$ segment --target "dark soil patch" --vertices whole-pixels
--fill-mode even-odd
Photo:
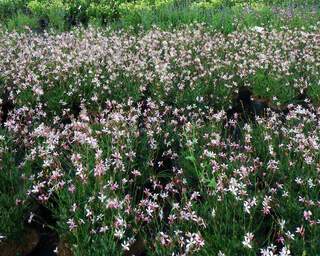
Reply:
[[[146,249],[146,244],[144,240],[140,237],[138,237],[136,241],[131,245],[130,250],[125,253],[124,255],[127,256],[134,256],[132,255],[139,256],[147,256]]]
[[[6,241],[0,244],[0,252],[1,256],[13,256],[20,255],[24,256],[27,255],[36,248],[39,243],[40,239],[38,232],[35,229],[27,228],[25,232],[22,236],[21,242],[15,241]]]
[[[52,215],[51,211],[42,205],[38,205],[35,211],[35,217],[34,221],[30,224],[37,232],[39,237],[39,241],[37,245],[27,256],[56,256],[55,250],[58,246],[59,239],[58,238],[58,234],[52,229],[48,227],[55,225],[55,220]]]

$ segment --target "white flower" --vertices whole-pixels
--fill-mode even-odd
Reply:
[[[116,229],[114,235],[116,237],[120,239],[122,239],[124,235],[125,231],[122,229]]]
[[[281,251],[280,252],[279,256],[290,256],[291,254],[290,250],[286,247],[283,247]]]
[[[7,237],[0,234],[0,242],[3,242],[1,241],[7,239],[5,238]]]
[[[34,217],[34,213],[31,212],[28,220],[28,223],[31,223]]]
[[[260,249],[261,256],[276,256],[275,252],[276,248],[272,243],[271,245],[264,249]]]
[[[281,231],[282,230],[284,230],[284,228],[286,221],[283,219],[279,220],[278,224],[279,223]]]
[[[244,201],[244,205],[245,211],[246,213],[250,214],[250,210],[252,207],[257,205],[256,200],[256,199],[254,196],[253,199],[249,199],[246,201]]]
[[[212,217],[214,218],[216,215],[216,211],[213,207],[211,214]]]
[[[252,243],[251,243],[254,237],[253,233],[249,232],[247,232],[244,237],[244,240],[242,242],[243,246],[248,248],[251,249],[252,247]]]
[[[261,33],[265,30],[264,29],[263,27],[262,27],[257,26],[253,27],[253,30],[259,33]]]
[[[121,245],[124,251],[129,251],[130,249],[130,245],[129,241],[124,241],[126,242],[121,243]]]

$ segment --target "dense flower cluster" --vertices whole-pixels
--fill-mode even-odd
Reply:
[[[320,218],[319,181],[320,165],[320,109],[315,106],[319,103],[320,49],[320,31],[308,32],[291,30],[269,31],[259,28],[226,36],[209,32],[200,26],[166,33],[156,28],[145,34],[133,35],[122,32],[100,31],[89,29],[55,35],[36,35],[5,33],[0,36],[0,85],[2,89],[1,121],[4,128],[15,141],[16,148],[22,158],[18,165],[22,175],[32,183],[27,192],[29,196],[52,210],[57,218],[57,229],[61,237],[65,237],[76,255],[117,255],[120,249],[133,255],[138,248],[159,255],[286,255],[307,253],[313,255],[319,252]],[[260,114],[232,110],[232,100],[240,87],[250,88],[256,96],[268,98],[272,101]],[[307,95],[304,102],[298,102],[300,95]]]
[[[155,28],[149,32],[133,35],[122,32],[98,31],[92,29],[56,35],[44,35],[5,33],[0,38],[0,70],[7,83],[8,94],[15,104],[46,108],[39,103],[46,104],[51,109],[68,116],[71,101],[83,101],[92,108],[108,99],[127,100],[129,95],[135,99],[140,97],[142,92],[147,92],[149,96],[160,101],[185,105],[194,103],[196,99],[219,106],[230,102],[230,97],[239,86],[251,86],[257,96],[269,98],[282,103],[296,98],[298,94],[307,93],[314,100],[319,102],[319,58],[320,36],[316,26],[314,32],[307,32],[294,30],[270,31],[258,27],[244,32],[234,32],[227,36],[222,34],[209,32],[200,26],[170,32],[166,32]]]

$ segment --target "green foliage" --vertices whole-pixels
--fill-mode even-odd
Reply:
[[[19,12],[26,12],[26,8],[25,8],[27,0],[0,0],[0,21],[4,21],[14,16]]]
[[[280,103],[281,105],[286,104],[290,102],[293,102],[297,95],[297,93],[294,88],[286,83],[285,79],[277,78],[272,74],[268,74],[263,71],[259,71],[252,77],[251,82],[253,87],[253,91],[255,95],[269,100],[274,101],[275,104]],[[277,99],[274,98],[275,94],[277,97]]]
[[[164,28],[175,27],[196,22],[205,23],[225,33],[229,33],[240,27],[272,25],[278,27],[285,25],[291,25],[291,27],[298,27],[307,26],[319,20],[319,11],[316,0],[302,1],[298,0],[292,1],[279,1],[253,0],[249,1],[235,0],[141,0],[134,1],[126,0],[74,0],[70,1],[60,0],[18,0],[14,1],[8,0],[0,0],[0,20],[4,22],[9,29],[17,29],[26,25],[32,28],[37,29],[43,25],[42,29],[54,28],[59,31],[71,28],[76,25],[81,25],[94,24],[101,26],[112,24],[119,25],[126,28],[133,27],[137,28],[141,26],[148,29],[153,25],[157,25]],[[308,13],[315,7],[316,12],[311,15],[302,15],[300,11]],[[286,17],[285,13],[292,13],[291,17]],[[276,10],[281,10],[278,14]]]
[[[318,82],[314,81],[310,86],[308,89],[307,93],[308,95],[311,99],[313,103],[319,106],[320,104],[320,84],[318,80]]]
[[[67,9],[62,0],[54,0],[49,2],[42,2],[35,0],[33,0],[28,3],[28,9],[31,11],[32,15],[38,19],[48,19],[49,26],[59,30],[63,30],[64,29],[65,21],[65,17]]]
[[[31,17],[28,15],[21,13],[19,13],[9,19],[7,23],[7,26],[8,30],[25,31],[27,27],[28,28],[36,28],[38,27],[38,23],[36,18],[35,17]]]
[[[18,149],[15,146],[13,141],[2,128],[0,131],[0,234],[6,234],[6,239],[19,239],[23,230],[28,207],[26,189],[29,183],[24,177],[18,167],[19,155]],[[23,175],[27,175],[26,171]]]

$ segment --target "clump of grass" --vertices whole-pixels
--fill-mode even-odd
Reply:
[[[25,228],[25,224],[27,221],[27,214],[30,209],[26,192],[30,183],[27,179],[28,173],[27,171],[22,173],[18,166],[19,161],[21,161],[23,156],[20,151],[16,146],[10,135],[3,129],[0,129],[0,170],[1,168],[0,177],[0,186],[1,184],[0,193],[0,233],[2,237],[1,240],[20,240]]]

